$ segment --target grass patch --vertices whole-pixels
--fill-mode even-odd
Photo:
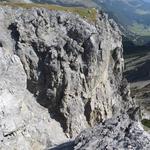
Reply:
[[[141,121],[143,125],[149,128],[150,128],[150,120],[146,119],[144,119]]]
[[[8,2],[6,3],[0,3],[0,5],[5,6],[10,6],[16,8],[20,7],[23,8],[27,9],[36,8],[44,8],[50,10],[62,11],[69,12],[73,13],[78,14],[83,18],[87,19],[89,21],[95,22],[96,20],[96,18],[97,12],[95,8],[90,8],[74,7],[64,7],[56,5],[41,4],[31,3],[12,3]]]

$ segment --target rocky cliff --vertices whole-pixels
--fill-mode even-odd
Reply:
[[[117,127],[120,134],[128,131],[126,127],[132,124],[132,120],[136,120],[134,115],[130,115],[134,112],[134,103],[130,97],[127,82],[123,79],[122,75],[124,64],[122,52],[122,38],[117,26],[112,20],[108,20],[107,16],[101,12],[97,13],[95,23],[82,18],[78,15],[59,11],[32,8],[34,9],[13,8],[6,6],[1,6],[0,11],[0,100],[0,149],[21,150],[42,150],[64,142],[71,138],[75,137],[83,130],[105,121],[106,119],[111,118],[129,110],[132,110],[125,119],[127,123],[122,130],[120,126],[124,126],[124,123],[119,123],[120,131]],[[76,149],[82,149],[81,139],[79,135],[74,144],[76,145]],[[142,138],[148,138],[140,128],[141,134]],[[92,137],[94,131],[91,130],[88,137]],[[90,148],[87,143],[85,148]],[[100,124],[100,130],[104,131]],[[98,139],[100,140],[101,136],[97,135]],[[98,133],[97,129],[93,129]],[[111,140],[116,140],[110,137]],[[72,149],[68,147],[67,149]]]

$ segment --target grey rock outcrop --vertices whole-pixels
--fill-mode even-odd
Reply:
[[[119,150],[148,150],[150,147],[150,137],[141,127],[140,123],[134,121],[130,118],[128,114],[123,113],[123,114],[112,118],[95,127],[91,129],[89,129],[83,132],[76,138],[75,143],[75,150],[105,150],[103,149],[110,150],[114,150],[112,149]]]
[[[107,16],[102,13],[97,13],[97,17],[96,22],[90,22],[81,18],[79,15],[57,11],[51,11],[44,9],[31,9],[13,8],[5,6],[0,8],[0,61],[0,110],[1,117],[0,124],[0,149],[39,150],[67,141],[67,138],[73,138],[86,128],[91,127],[121,112],[126,111],[130,108],[134,107],[134,103],[130,97],[127,81],[123,80],[122,73],[124,65],[121,35],[116,25],[112,20],[108,20]]]
[[[37,97],[37,101],[42,105],[48,108],[51,115],[61,123],[65,133],[72,137],[76,135],[86,127],[95,125],[97,123],[107,118],[112,117],[113,113],[116,109],[119,109],[122,104],[122,97],[118,93],[121,86],[123,64],[121,38],[118,33],[111,26],[104,15],[101,21],[98,20],[96,26],[88,23],[85,21],[71,14],[63,14],[59,12],[53,12],[49,13],[44,10],[34,10],[28,12],[24,12],[23,16],[18,18],[16,22],[12,26],[15,36],[18,32],[18,39],[15,40],[17,49],[16,53],[20,57],[26,72],[28,80],[28,89]],[[30,17],[31,12],[34,14]]]

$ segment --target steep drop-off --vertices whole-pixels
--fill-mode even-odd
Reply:
[[[128,128],[119,129],[124,133],[129,132],[131,122],[136,121],[135,116],[130,114],[134,112],[134,103],[130,97],[127,82],[123,79],[122,74],[124,65],[122,43],[122,38],[117,26],[112,20],[108,20],[107,16],[101,12],[97,14],[95,22],[90,22],[89,20],[83,19],[78,15],[73,14],[60,11],[50,11],[42,8],[34,9],[13,8],[1,6],[0,13],[0,77],[0,149],[5,150],[5,149],[30,150],[41,150],[64,142],[73,137],[73,138],[86,128],[91,127],[112,117],[128,111],[127,117],[124,117],[127,123]],[[139,137],[147,138],[143,130],[139,129],[141,133]],[[77,141],[81,142],[81,140],[76,140],[75,144],[77,148],[75,149],[80,149]],[[99,140],[101,139],[98,134]]]
[[[124,47],[129,51],[130,49],[130,53],[127,53],[125,56],[125,65],[126,65],[125,69],[124,74],[129,82],[130,82],[131,91],[131,95],[136,101],[140,107],[140,112],[141,120],[150,120],[150,88],[149,90],[150,84],[150,72],[149,74],[150,58],[149,47],[148,45],[139,47],[141,46],[136,47],[133,45],[128,46],[130,47]],[[149,124],[147,125],[144,123],[147,127],[149,127]],[[133,49],[136,52],[132,52]],[[147,130],[149,130],[150,132],[150,127],[149,129],[147,128]]]

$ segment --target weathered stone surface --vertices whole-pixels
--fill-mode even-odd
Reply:
[[[107,16],[102,13],[97,14],[97,22],[89,22],[74,14],[56,11],[50,11],[43,9],[27,9],[4,7],[0,7],[0,30],[2,35],[0,38],[0,63],[0,85],[1,89],[0,98],[0,111],[1,115],[0,126],[0,149],[7,149],[30,150],[34,149],[38,150],[53,146],[67,140],[67,138],[74,137],[86,128],[93,126],[121,112],[126,111],[130,108],[134,107],[134,102],[132,102],[126,81],[122,78],[122,73],[124,65],[121,35],[115,23],[108,20]]]
[[[27,89],[34,94],[40,104],[48,108],[51,115],[62,124],[64,131],[71,137],[76,135],[86,127],[95,125],[97,123],[107,118],[112,117],[114,109],[119,109],[122,102],[121,96],[118,92],[121,85],[123,64],[121,36],[116,26],[110,24],[106,16],[102,14],[99,15],[96,24],[96,26],[85,21],[77,16],[70,14],[59,12],[36,9],[30,10],[28,11],[19,9],[15,10],[9,9],[2,9],[5,17],[10,17],[8,25],[9,32],[11,33],[11,37],[14,41],[14,52],[20,58],[27,76]]]

